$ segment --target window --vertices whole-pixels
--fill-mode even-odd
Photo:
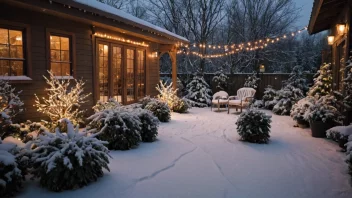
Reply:
[[[23,31],[19,30],[12,29],[0,28],[0,76],[8,75],[9,76],[23,76],[25,72],[24,71],[24,64],[25,66],[23,39]]]
[[[127,53],[126,62],[127,62],[126,69],[127,77],[126,75],[127,83],[126,81],[127,95],[127,102],[129,102],[134,101],[135,97],[135,76],[134,69],[135,71],[135,66],[134,62],[135,58],[135,51],[131,49],[127,49]]]
[[[57,76],[68,76],[72,75],[72,59],[71,52],[72,54],[71,43],[71,37],[67,36],[50,35],[50,68],[54,75]]]

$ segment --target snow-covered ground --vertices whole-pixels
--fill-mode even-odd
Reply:
[[[317,139],[310,136],[308,129],[301,129],[292,127],[294,123],[290,117],[273,115],[271,139],[270,143],[262,145],[240,142],[235,123],[239,115],[233,114],[228,115],[227,112],[211,112],[209,108],[204,109],[192,108],[189,114],[173,114],[171,123],[162,123],[158,142],[142,144],[136,149],[128,151],[111,151],[112,158],[110,164],[111,172],[107,172],[104,177],[84,188],[72,191],[67,191],[59,193],[50,192],[40,187],[38,182],[27,182],[24,190],[18,197],[67,197],[132,198],[136,197],[169,198],[177,197],[202,198],[233,197],[244,198],[248,197],[275,198],[311,198],[315,197],[324,198],[352,198],[352,189],[343,153],[338,152],[339,148],[336,144],[325,139]]]

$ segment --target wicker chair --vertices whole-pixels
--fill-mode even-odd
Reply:
[[[230,96],[228,102],[228,115],[230,111],[231,106],[232,107],[236,108],[236,112],[240,107],[241,112],[244,107],[248,107],[256,92],[256,90],[252,88],[242,88],[237,91],[237,96]]]
[[[213,98],[211,106],[211,111],[213,107],[213,105],[216,105],[218,109],[218,111],[220,110],[220,106],[222,105],[226,105],[227,107],[228,101],[229,96],[227,92],[223,91],[218,91],[220,92],[216,92],[213,96]]]

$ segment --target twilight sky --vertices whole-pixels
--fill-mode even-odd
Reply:
[[[313,4],[313,0],[294,0],[295,3],[296,1],[296,6],[301,8],[301,16],[297,22],[297,26],[300,28],[301,27],[307,26],[309,22],[310,16],[312,10]]]

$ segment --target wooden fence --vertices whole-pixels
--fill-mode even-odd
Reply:
[[[290,74],[286,73],[260,73],[259,76],[261,80],[260,80],[255,97],[258,98],[262,98],[264,92],[266,87],[269,85],[273,86],[273,88],[277,90],[281,89],[283,85],[283,81],[287,80],[288,79]],[[238,89],[242,88],[245,82],[245,80],[250,74],[246,74],[240,73],[242,74],[229,74],[228,77],[229,77],[228,84],[228,88],[226,91],[231,95],[236,95]],[[212,82],[212,78],[214,77],[214,74],[205,74],[204,77],[207,83],[211,86],[213,93],[214,93],[219,90],[216,90],[216,84]],[[178,79],[179,77],[184,84],[190,76],[186,74],[178,74]],[[312,84],[313,80],[313,74],[307,74],[307,79],[309,84]],[[171,79],[171,74],[160,74],[160,77],[170,77]]]

